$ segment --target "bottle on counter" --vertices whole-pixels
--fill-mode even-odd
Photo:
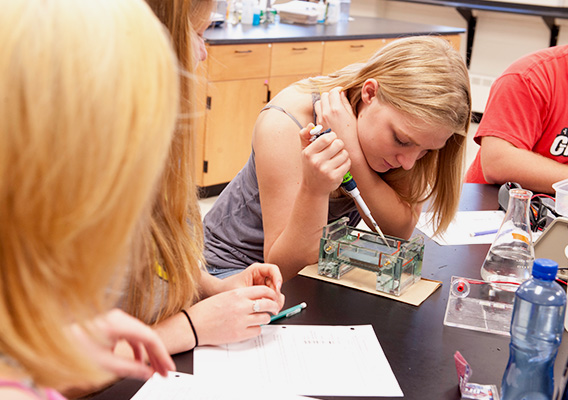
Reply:
[[[261,9],[259,5],[257,4],[256,3],[253,7],[253,18],[252,25],[255,26],[259,25],[261,21]]]
[[[239,23],[241,11],[242,11],[242,2],[239,0],[230,0],[228,4],[227,13],[227,22],[233,25]]]
[[[327,9],[325,23],[328,24],[334,24],[338,22],[339,20],[339,0],[328,0],[327,3]]]
[[[509,200],[506,214],[502,223],[481,268],[481,276],[487,282],[519,284],[530,278],[530,269],[534,259],[534,250],[529,220],[530,202],[533,192],[523,189],[510,189],[509,194]],[[507,290],[508,286],[514,291],[517,287],[513,285],[503,285],[503,289]]]
[[[242,2],[241,23],[247,25],[251,25],[253,24],[254,12],[255,0],[242,0]]]
[[[319,0],[319,1],[316,6],[317,12],[317,23],[321,24],[325,23],[327,6],[326,5],[324,1],[325,0]]]
[[[530,400],[549,400],[553,398],[554,386],[554,363],[563,334],[566,303],[566,292],[555,280],[558,268],[558,264],[554,261],[547,259],[535,259],[532,270],[532,278],[521,284],[516,292],[510,331],[511,335],[510,356],[503,378],[501,387],[502,395],[502,400],[523,399]]]
[[[351,0],[340,0],[339,3],[340,3],[339,10],[339,21],[345,22],[349,22],[349,17]]]

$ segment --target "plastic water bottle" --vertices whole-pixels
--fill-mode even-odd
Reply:
[[[532,270],[532,278],[521,284],[516,292],[511,325],[510,357],[501,383],[502,400],[549,400],[553,398],[554,386],[554,363],[562,337],[566,304],[566,293],[563,289],[555,280],[559,264],[551,260],[545,259],[535,259]]]

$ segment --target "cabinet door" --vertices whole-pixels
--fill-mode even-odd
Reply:
[[[209,83],[207,96],[211,99],[206,113],[204,147],[203,161],[205,166],[201,186],[209,186],[229,182],[245,164],[251,152],[252,131],[259,112],[266,103],[267,95],[267,87],[263,78],[250,79]]]
[[[293,75],[274,77],[269,78],[270,99],[273,99],[281,90],[294,83],[306,77],[304,73],[300,75]]]
[[[327,75],[353,63],[366,61],[378,50],[394,39],[368,39],[366,40],[358,40],[330,41],[325,43],[323,62],[323,75]]]

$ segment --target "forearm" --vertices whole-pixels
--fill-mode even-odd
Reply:
[[[329,196],[310,193],[308,189],[301,186],[296,198],[285,228],[269,248],[265,249],[265,261],[279,266],[284,280],[288,280],[294,276],[305,266],[317,262],[320,240],[323,228],[327,223]]]
[[[200,284],[199,291],[200,297],[201,299],[209,297],[227,290],[224,286],[224,281],[211,275],[205,270],[201,270],[201,272],[199,284]]]
[[[167,351],[171,354],[175,354],[187,351],[193,349],[196,344],[196,338],[195,338],[188,320],[182,312],[179,312],[155,325],[154,329],[161,339],[166,347]],[[198,328],[194,326],[197,332]]]
[[[362,155],[351,158],[352,160],[351,172],[356,182],[363,199],[370,210],[373,217],[383,232],[383,233],[402,238],[409,238],[415,227],[420,209],[417,207],[414,212],[409,204],[403,202],[393,188],[386,183],[377,173],[370,168]],[[368,220],[361,214],[368,226],[372,226]]]
[[[553,193],[552,184],[558,181],[568,178],[568,165],[560,163],[528,150],[517,148],[511,145],[488,148],[490,147],[483,146],[481,150],[481,161],[483,173],[485,178],[488,183],[497,184],[502,184],[508,181],[518,183],[524,188],[541,193]]]

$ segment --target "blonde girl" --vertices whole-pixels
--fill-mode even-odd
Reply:
[[[352,200],[338,188],[345,172],[351,172],[367,205],[384,233],[407,239],[412,233],[424,202],[430,198],[438,231],[443,231],[454,216],[459,202],[465,143],[471,112],[470,90],[467,69],[460,55],[444,39],[433,37],[413,37],[394,41],[380,50],[365,63],[350,65],[330,75],[303,80],[279,93],[259,115],[253,132],[253,152],[246,166],[221,195],[205,219],[205,251],[208,268],[213,273],[226,274],[251,262],[265,261],[279,265],[286,280],[305,266],[317,261],[319,242],[323,225],[347,215],[355,225],[362,217]],[[309,130],[316,122],[333,131],[310,143]],[[236,217],[241,206],[239,197],[247,204],[247,213]],[[241,231],[245,220],[248,231],[246,236]],[[252,249],[249,244],[259,242],[260,237],[264,241]]]
[[[194,88],[197,83],[193,72],[198,63],[207,57],[203,37],[204,30],[209,26],[211,13],[214,4],[212,0],[146,0],[151,8],[168,29],[183,69],[180,74],[181,88],[180,116],[170,150],[165,172],[159,186],[159,192],[151,211],[151,228],[144,233],[145,250],[142,254],[142,275],[132,275],[128,286],[124,291],[122,307],[131,314],[150,324],[160,336],[171,354],[182,352],[203,344],[219,344],[243,340],[260,334],[260,325],[267,323],[270,317],[269,313],[276,314],[285,302],[280,290],[283,278],[275,265],[255,264],[230,280],[222,281],[209,275],[203,268],[203,232],[192,168],[193,126],[196,116],[193,111],[196,101]]]
[[[0,0],[0,184],[0,272],[0,399],[57,399],[62,397],[48,387],[61,387],[105,380],[114,375],[147,378],[156,370],[163,374],[175,366],[158,337],[150,328],[118,310],[107,312],[116,299],[113,291],[122,280],[122,272],[136,243],[134,230],[146,228],[148,221],[139,219],[148,208],[167,154],[177,114],[179,89],[177,63],[166,33],[146,4],[138,0]],[[118,357],[112,353],[115,342],[125,338],[138,356],[134,361]],[[141,352],[147,353],[150,365],[140,362]]]

